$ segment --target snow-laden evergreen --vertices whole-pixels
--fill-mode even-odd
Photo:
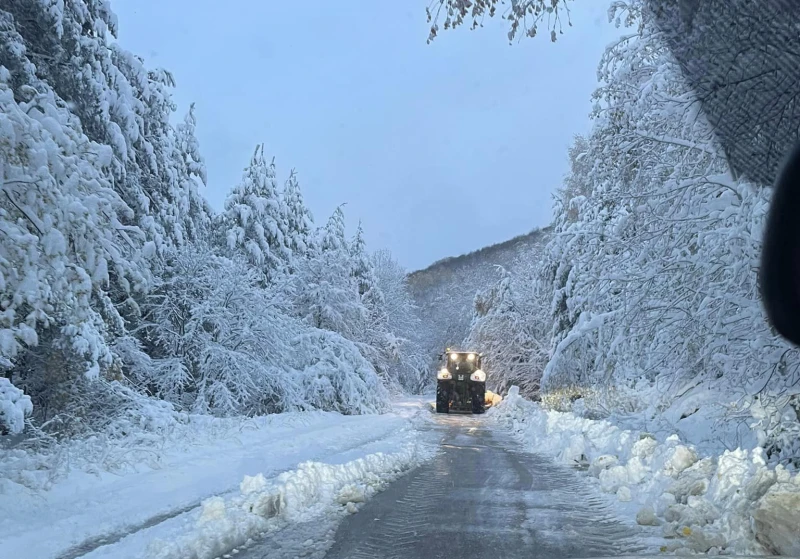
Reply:
[[[313,215],[304,202],[296,173],[293,169],[285,184],[282,198],[285,211],[285,229],[284,234],[288,248],[292,251],[292,255],[295,257],[308,255],[311,251],[315,250],[314,224]]]
[[[262,272],[268,281],[272,281],[284,271],[292,255],[285,236],[287,212],[277,188],[275,163],[266,161],[263,144],[256,147],[249,166],[245,169],[241,183],[232,191],[225,203],[225,209],[219,218],[219,227],[229,250],[244,254],[251,264]]]
[[[293,313],[311,327],[333,331],[351,340],[357,339],[367,316],[367,311],[360,298],[358,281],[352,272],[351,259],[349,248],[345,235],[343,210],[338,206],[318,235],[320,251],[311,258],[306,259],[298,265],[298,270],[293,279],[294,294]]]

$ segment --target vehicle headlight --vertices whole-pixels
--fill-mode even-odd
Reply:
[[[440,380],[450,380],[452,377],[451,373],[445,368],[440,369],[437,374],[437,379]]]
[[[472,381],[479,382],[485,382],[486,378],[486,374],[481,370],[479,369],[472,373],[472,374],[470,378]]]
[[[468,361],[474,361],[476,357],[474,353],[469,353],[467,357]]]
[[[456,353],[451,353],[450,355],[450,359],[454,361],[456,361],[458,358],[458,354]]]

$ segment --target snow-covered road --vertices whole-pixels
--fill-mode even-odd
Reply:
[[[352,464],[362,458],[404,450],[418,438],[413,423],[421,411],[421,400],[395,402],[393,413],[377,416],[343,416],[339,414],[318,412],[277,415],[257,420],[207,443],[165,452],[157,469],[142,464],[139,472],[118,476],[102,472],[97,474],[75,471],[46,491],[28,491],[24,487],[11,484],[0,486],[0,516],[3,528],[0,534],[0,557],[22,559],[65,559],[111,557],[117,559],[153,555],[147,548],[155,539],[174,540],[186,532],[202,512],[202,502],[212,497],[230,498],[238,495],[243,477],[261,474],[269,480],[306,462],[313,461],[332,466]],[[414,458],[403,455],[386,467],[411,467]]]
[[[0,557],[55,559],[211,559],[236,555],[237,559],[399,557],[585,557],[653,552],[663,541],[652,526],[637,526],[635,510],[598,485],[596,478],[569,466],[562,455],[574,446],[575,434],[545,433],[540,424],[548,413],[514,396],[486,416],[433,414],[425,397],[395,401],[393,412],[376,416],[346,416],[330,413],[287,414],[260,419],[253,425],[194,448],[174,449],[164,455],[161,466],[122,476],[92,475],[76,471],[47,491],[31,494],[0,492],[0,513],[9,529],[0,534]],[[542,439],[520,436],[518,423],[527,421]]]
[[[426,426],[438,439],[439,451],[434,459],[399,480],[367,502],[358,513],[345,517],[337,529],[330,523],[310,523],[277,532],[237,555],[237,559],[273,559],[296,556],[323,557],[327,559],[473,557],[571,557],[609,556],[641,551],[636,524],[619,520],[615,515],[612,501],[595,490],[580,473],[555,463],[549,458],[519,451],[510,436],[486,418],[468,415],[436,416]]]

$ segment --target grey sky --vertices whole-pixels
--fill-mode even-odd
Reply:
[[[146,64],[172,70],[178,84],[175,96],[181,115],[194,100],[198,119],[198,135],[209,171],[208,200],[219,211],[229,190],[238,180],[257,142],[266,142],[266,152],[275,155],[281,182],[296,167],[304,195],[319,224],[343,201],[350,231],[362,219],[370,249],[387,248],[409,269],[421,268],[438,259],[474,250],[551,222],[551,194],[567,170],[566,151],[573,135],[588,130],[591,92],[596,85],[596,67],[604,47],[621,33],[606,22],[607,0],[577,0],[572,6],[572,24],[554,45],[545,35],[508,46],[505,20],[490,20],[482,30],[445,32],[427,46],[426,0],[341,2],[322,0],[267,2],[260,0],[114,0],[112,5],[120,21],[120,44],[146,59]]]

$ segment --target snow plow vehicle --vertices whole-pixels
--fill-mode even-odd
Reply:
[[[474,414],[481,414],[485,412],[486,406],[485,398],[486,374],[481,368],[481,354],[475,352],[461,351],[453,351],[448,348],[439,358],[444,364],[437,374],[436,407],[436,413],[448,413],[452,411],[465,412],[470,412]]]

